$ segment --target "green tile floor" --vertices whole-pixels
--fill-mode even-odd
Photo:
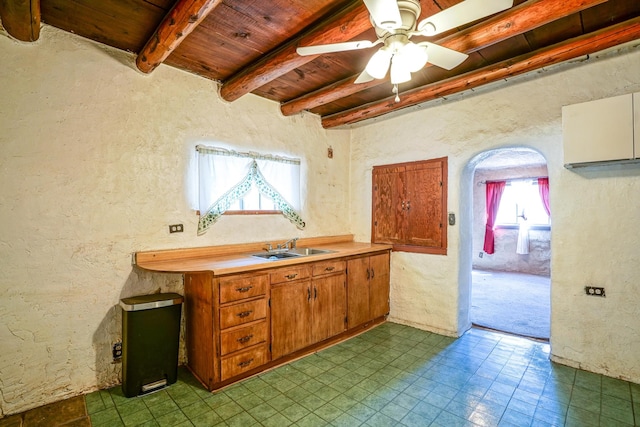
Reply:
[[[473,328],[457,340],[393,323],[385,323],[355,338],[213,393],[207,392],[184,368],[180,369],[178,382],[163,390],[143,397],[126,399],[118,387],[86,395],[87,407],[93,426],[261,426],[443,426],[640,426],[640,385],[575,369],[549,362],[549,344]]]

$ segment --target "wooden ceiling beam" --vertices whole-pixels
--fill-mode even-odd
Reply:
[[[363,3],[359,1],[353,3],[337,14],[330,20],[326,21],[306,34],[295,38],[274,52],[265,56],[258,61],[252,64],[227,80],[220,89],[220,94],[226,101],[234,101],[242,96],[315,59],[319,55],[299,56],[296,51],[297,46],[305,46],[343,42],[348,41],[370,29],[369,13]]]
[[[33,42],[39,39],[41,20],[41,15],[40,0],[0,0],[0,18],[3,27],[7,32],[11,36],[18,40],[26,42]]]
[[[181,44],[185,37],[193,31],[207,16],[212,11],[223,1],[221,0],[179,0],[163,20],[152,36],[147,42],[136,58],[136,64],[138,69],[145,73],[150,73],[159,65]]]
[[[437,41],[439,45],[455,50],[467,53],[471,53],[534,29],[546,24],[602,3],[608,0],[536,0],[523,3],[504,12],[486,21]],[[284,115],[288,116],[326,104],[378,85],[389,82],[385,80],[375,80],[366,84],[352,84],[359,75],[355,75],[282,104],[280,109]]]
[[[328,116],[322,118],[322,127],[329,128],[351,124],[442,97],[474,88],[536,70],[593,53],[635,40],[640,39],[640,16],[622,23],[591,33],[568,40],[564,42],[504,61],[445,80],[408,91],[400,94],[401,100],[397,104],[392,97]]]

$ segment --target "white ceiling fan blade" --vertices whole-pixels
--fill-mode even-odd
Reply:
[[[399,8],[396,0],[363,0],[371,16],[377,27],[389,30],[398,28],[402,26],[402,21]]]
[[[366,70],[364,70],[358,77],[354,82],[356,84],[366,83],[371,81],[375,78],[368,74]]]
[[[465,0],[434,15],[425,19],[418,24],[417,30],[426,36],[430,36],[441,33],[477,20],[502,11],[512,7],[514,0]]]
[[[302,47],[298,47],[296,50],[298,54],[302,56],[323,54],[324,53],[340,52],[368,48],[380,43],[378,41],[374,42],[366,40],[355,41],[339,43],[319,45]]]
[[[441,68],[448,70],[455,68],[467,59],[469,55],[429,42],[422,42],[417,45],[427,46],[428,62]]]

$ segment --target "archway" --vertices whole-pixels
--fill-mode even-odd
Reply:
[[[460,304],[461,324],[468,328],[473,325],[519,335],[548,340],[550,332],[550,220],[543,208],[538,186],[538,178],[548,178],[545,158],[537,151],[526,147],[510,147],[487,151],[476,156],[471,160],[463,172],[461,194],[461,218],[466,218],[461,224]],[[495,181],[504,182],[502,195],[495,226],[495,251],[484,247],[485,227],[487,218],[485,197],[486,185],[493,185]]]

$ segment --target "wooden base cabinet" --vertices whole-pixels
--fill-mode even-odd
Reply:
[[[284,361],[310,351],[357,333],[364,325],[389,313],[389,251],[366,256],[339,258],[263,270],[256,272],[215,277],[211,272],[185,273],[185,302],[186,338],[189,369],[210,390],[217,389],[234,381],[278,364],[278,359]]]
[[[250,274],[216,277],[209,273],[185,274],[185,299],[186,337],[189,367],[196,377],[211,390],[216,384],[252,370],[270,361],[268,327],[269,329],[269,276],[265,274]]]
[[[389,298],[390,260],[389,251],[385,253],[355,258],[347,261],[348,293],[348,328],[350,329],[387,314],[389,310]]]
[[[334,336],[346,330],[346,289],[345,260],[311,264],[310,269],[295,275],[288,269],[279,269],[276,273],[272,273],[272,278],[290,278],[295,281],[277,283],[272,283],[271,298],[271,330],[272,356],[274,360]]]

